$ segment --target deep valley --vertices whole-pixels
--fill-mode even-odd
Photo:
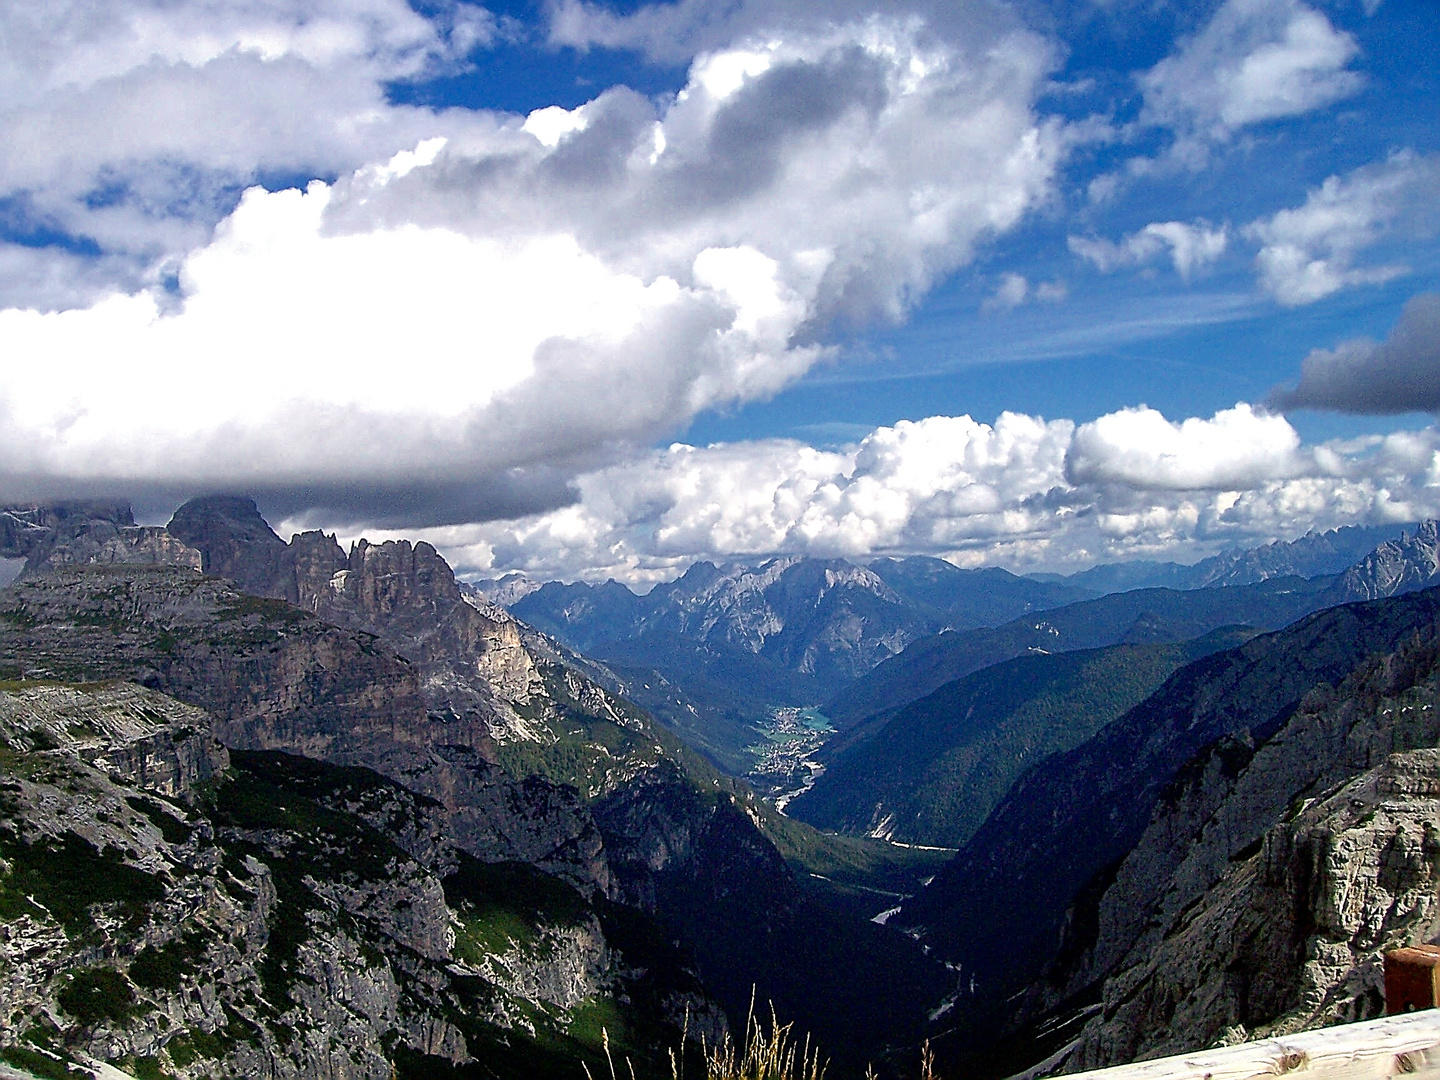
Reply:
[[[621,1057],[637,1077],[665,1077],[746,1031],[751,1005],[825,1053],[829,1076],[913,1077],[927,1039],[943,1076],[1000,1077],[1048,1058],[1067,1071],[1376,1014],[1379,953],[1437,933],[1440,578],[1434,522],[1384,537],[1312,538],[1130,583],[1119,573],[1042,581],[911,557],[870,564],[785,558],[750,566],[704,564],[642,598],[619,585],[462,583],[427,543],[340,544],[321,532],[278,538],[247,498],[187,502],[165,527],[136,525],[123,503],[15,507],[0,513],[0,551],[18,573],[0,604],[0,1058],[46,1076],[110,1066],[135,1077],[600,1077]]]

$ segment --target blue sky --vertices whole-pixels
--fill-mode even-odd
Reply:
[[[965,564],[1064,569],[1112,558],[1180,558],[1359,521],[1409,520],[1440,513],[1440,123],[1440,12],[1427,0],[1085,0],[990,3],[680,0],[670,3],[246,0],[95,0],[13,6],[0,16],[0,136],[14,149],[0,169],[0,495],[16,501],[98,492],[127,494],[156,519],[187,494],[250,491],[283,526],[433,538],[466,573],[660,580],[698,558],[931,553]]]

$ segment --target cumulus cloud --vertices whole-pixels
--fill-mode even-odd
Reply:
[[[808,36],[771,36],[698,57],[682,92],[660,103],[617,87],[572,111],[544,109],[526,118],[483,113],[333,181],[273,192],[256,187],[179,266],[177,292],[151,287],[64,311],[0,310],[0,461],[10,490],[54,483],[314,489],[361,504],[402,488],[448,492],[463,478],[478,490],[533,473],[550,479],[676,429],[701,410],[775,393],[817,360],[816,331],[838,318],[899,318],[918,294],[1048,197],[1064,144],[1057,126],[1039,121],[1032,108],[1051,64],[1045,44],[1020,30],[986,38],[984,50],[955,51],[911,22],[871,18]],[[217,62],[283,64],[280,59],[229,49]]]
[[[1226,0],[1208,24],[1141,78],[1147,121],[1176,128],[1186,135],[1209,140],[1223,140],[1242,127],[1259,122],[1303,114],[1350,96],[1362,86],[1362,77],[1348,68],[1360,50],[1350,35],[1336,30],[1323,14],[1297,0]]]
[[[1332,350],[1316,349],[1303,361],[1300,380],[1294,388],[1277,388],[1270,401],[1280,409],[1311,408],[1362,414],[1397,414],[1411,412],[1440,413],[1440,294],[1426,293],[1410,299],[1390,335],[1383,343],[1361,338],[1345,342]]]
[[[1058,303],[1068,298],[1068,288],[1064,282],[1059,280],[1032,284],[1025,276],[1012,272],[1002,273],[994,291],[982,304],[982,310],[988,312],[1003,312],[1012,310],[1030,300],[1048,303]]]
[[[4,5],[0,18],[0,144],[25,150],[0,157],[0,199],[20,224],[96,244],[113,258],[129,256],[110,282],[123,284],[140,271],[162,272],[163,263],[205,240],[212,226],[232,208],[242,187],[264,174],[330,175],[346,172],[424,137],[464,127],[466,115],[394,106],[386,102],[385,83],[446,71],[493,37],[496,22],[484,8],[464,3],[440,4],[427,19],[402,0],[278,0],[272,3],[208,0],[176,5],[158,0],[62,0],[56,3]],[[0,303],[65,305],[67,297],[11,289],[0,295]],[[94,298],[94,290],[83,290],[79,302]]]
[[[1082,424],[1005,412],[991,425],[970,418],[937,416],[876,429],[849,449],[825,452],[792,440],[768,440],[701,447],[678,444],[583,474],[576,504],[515,520],[429,531],[428,536],[472,576],[521,570],[539,578],[617,578],[639,585],[672,578],[697,558],[758,557],[778,553],[858,558],[902,552],[941,555],[963,565],[1005,565],[1014,568],[1077,568],[1100,558],[1197,557],[1233,543],[1257,543],[1351,523],[1408,521],[1440,513],[1440,429],[1306,446],[1286,420],[1242,404],[1207,418],[1168,419],[1151,409],[1128,409]]]
[[[1248,225],[1246,235],[1262,244],[1256,260],[1262,286],[1284,304],[1294,306],[1311,303],[1352,285],[1384,282],[1407,272],[1401,265],[1354,266],[1360,253],[1403,227],[1410,236],[1434,233],[1440,188],[1440,156],[1423,156],[1403,149],[1382,162],[1363,166],[1345,175],[1328,177],[1320,187],[1310,191],[1304,203]]]
[[[1193,223],[1170,221],[1152,223],[1116,242],[1101,238],[1070,236],[1067,244],[1071,252],[1093,264],[1102,272],[1109,272],[1122,267],[1142,265],[1168,253],[1176,271],[1187,280],[1196,270],[1212,263],[1222,255],[1228,246],[1229,230],[1225,225],[1214,227],[1204,220]]]
[[[1067,459],[1067,474],[1072,483],[1119,483],[1141,490],[1231,490],[1252,487],[1261,482],[1289,478],[1303,471],[1299,436],[1282,416],[1266,414],[1242,403],[1207,420],[1192,417],[1176,425],[1157,411],[1143,406],[1106,415],[1078,428]]]

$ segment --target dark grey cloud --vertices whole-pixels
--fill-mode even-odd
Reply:
[[[1415,296],[1406,305],[1390,335],[1383,343],[1363,338],[1345,342],[1333,350],[1315,350],[1303,361],[1300,380],[1294,387],[1278,387],[1270,394],[1269,405],[1282,410],[1306,408],[1370,415],[1392,415],[1413,412],[1440,413],[1440,294],[1426,293]]]
[[[288,485],[259,482],[204,485],[200,484],[128,483],[121,481],[58,482],[49,477],[8,478],[0,486],[0,505],[25,505],[89,499],[118,499],[129,502],[141,524],[165,524],[178,506],[192,498],[213,495],[241,495],[253,498],[266,518],[278,528],[282,521],[346,532],[362,529],[421,529],[516,518],[558,510],[578,501],[573,468],[535,466],[466,477],[444,477],[386,484],[367,481]]]

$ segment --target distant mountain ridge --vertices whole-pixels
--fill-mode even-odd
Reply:
[[[1379,545],[1342,575],[1337,591],[1347,599],[1373,599],[1423,588],[1440,581],[1440,525],[1432,520],[1420,524],[1413,532],[1407,531],[1400,536]]]
[[[1031,651],[1054,652],[1124,643],[1185,641],[1233,624],[1271,631],[1324,607],[1412,591],[1440,583],[1440,542],[1435,521],[1420,524],[1368,552],[1342,573],[1310,578],[1271,575],[1246,584],[1222,584],[1217,576],[1202,587],[1132,589],[1052,609],[1041,618],[1015,620],[1000,627],[944,632],[915,642],[903,654],[882,662],[844,689],[824,707],[827,715],[841,728],[903,706],[966,674]],[[1299,561],[1310,566],[1331,565],[1371,537],[1369,532],[1351,531],[1338,540],[1333,532],[1305,538],[1287,545],[1272,545],[1212,565],[1207,574],[1234,574],[1246,577]]]
[[[1104,593],[1154,587],[1189,589],[1229,585],[1253,584],[1277,576],[1317,577],[1343,572],[1379,545],[1399,537],[1416,525],[1395,524],[1375,526],[1345,526],[1322,533],[1312,532],[1291,541],[1277,541],[1254,548],[1223,552],[1191,565],[1172,562],[1138,561],[1104,564],[1070,575],[1036,575],[1041,580],[1076,585]]]
[[[600,585],[548,583],[523,595],[509,607],[516,616],[584,654],[602,660],[625,678],[625,694],[701,746],[730,771],[744,771],[743,748],[759,738],[753,722],[774,704],[814,705],[916,640],[950,624],[969,625],[1067,603],[1089,593],[1069,587],[1030,581],[1001,570],[963,570],[941,560],[919,557],[858,566],[842,559],[825,560],[788,556],[750,566],[696,563],[681,577],[640,596],[613,580]]]
[[[1146,589],[1112,594],[1021,618],[1000,626],[961,631],[946,631],[915,643],[905,652],[882,663],[844,689],[823,708],[841,730],[909,704],[952,681],[1001,662],[1029,654],[1054,653],[1116,645],[1186,641],[1230,625],[1274,630],[1334,602],[1332,579],[1283,578],[1247,585],[1194,590]]]

